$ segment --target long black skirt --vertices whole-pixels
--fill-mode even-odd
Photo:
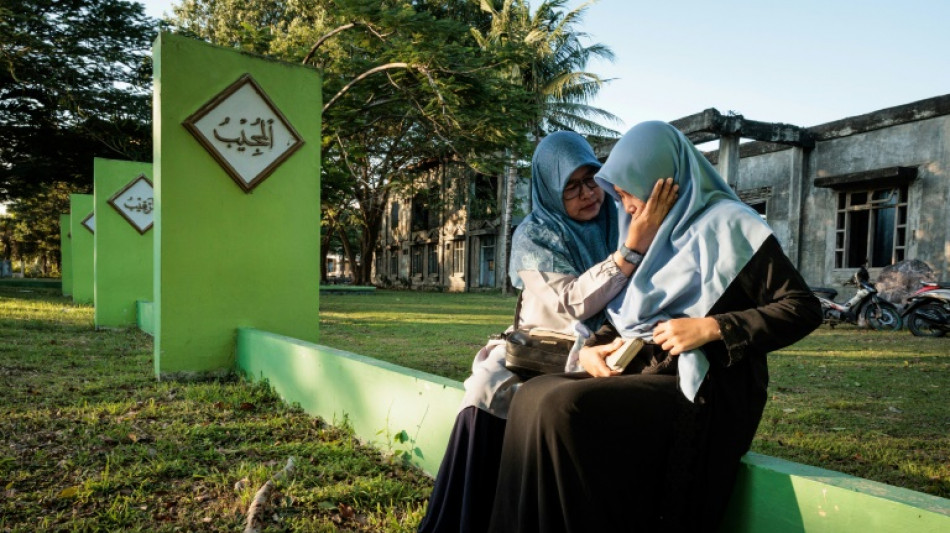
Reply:
[[[418,532],[463,533],[479,533],[487,531],[488,524],[494,496],[506,421],[473,406],[462,409],[457,416],[429,501],[426,515],[419,527]]]
[[[489,531],[496,532],[593,532],[686,530],[683,521],[696,523],[669,495],[675,493],[684,473],[693,469],[696,456],[684,434],[689,436],[696,421],[700,408],[686,400],[676,387],[676,376],[649,374],[629,375],[607,378],[591,378],[585,373],[540,376],[524,384],[513,399],[503,445],[499,476]]]

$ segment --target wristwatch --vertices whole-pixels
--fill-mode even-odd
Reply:
[[[618,250],[625,261],[637,267],[642,262],[644,255],[629,248],[625,244],[621,244]]]

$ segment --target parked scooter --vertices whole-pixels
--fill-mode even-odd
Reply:
[[[880,297],[878,292],[870,282],[870,277],[865,266],[861,266],[852,278],[844,285],[856,285],[858,289],[855,295],[844,304],[833,301],[837,294],[836,289],[811,287],[813,291],[820,301],[823,313],[823,322],[829,324],[832,328],[839,323],[859,324],[859,319],[869,327],[878,330],[894,331],[899,330],[902,326],[901,316],[896,306]]]
[[[925,336],[940,337],[945,335],[950,329],[950,282],[921,282],[922,288],[909,297],[905,306],[903,316],[911,332],[917,336]]]

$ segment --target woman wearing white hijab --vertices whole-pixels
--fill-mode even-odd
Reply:
[[[605,321],[604,306],[622,290],[636,266],[614,250],[618,239],[616,206],[594,182],[594,175],[602,166],[584,137],[572,132],[555,132],[540,142],[532,159],[532,212],[519,224],[512,241],[511,279],[514,286],[523,291],[518,324],[527,330],[536,327],[572,334],[574,321],[580,321],[595,329]],[[504,341],[495,341],[479,351],[473,364],[473,373],[465,382],[466,393],[435,483],[426,514],[419,528],[420,532],[467,533],[485,531],[491,508],[508,405],[522,380],[505,368]],[[643,208],[648,215],[624,227],[623,238],[627,246],[645,251],[676,198],[676,187],[668,180],[657,185],[654,201]]]
[[[596,179],[624,208],[619,221],[621,231],[638,218],[655,183],[672,174],[680,195],[625,289],[607,307],[609,323],[581,350],[579,360],[586,373],[540,376],[523,385],[511,404],[490,531],[532,532],[577,531],[716,531],[729,497],[740,457],[748,450],[765,406],[768,377],[766,353],[800,340],[822,322],[819,303],[781,249],[770,229],[753,210],[742,204],[700,152],[678,130],[663,122],[648,122],[635,126],[618,142]],[[609,370],[603,360],[619,346],[619,337],[643,337],[647,360],[661,362],[639,374],[619,374]]]

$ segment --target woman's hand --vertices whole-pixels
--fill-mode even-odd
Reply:
[[[606,377],[618,375],[621,373],[611,370],[605,363],[606,358],[621,347],[624,342],[619,336],[612,343],[604,345],[585,347],[580,350],[579,355],[579,361],[586,372],[594,377]]]
[[[653,330],[653,340],[665,350],[669,351],[670,355],[676,356],[682,353],[699,347],[710,342],[721,339],[720,329],[717,321],[711,317],[702,318],[685,318],[673,319],[658,323]]]
[[[657,181],[651,194],[644,207],[635,213],[629,227],[625,245],[630,249],[644,254],[654,239],[659,227],[669,212],[678,197],[679,186],[674,184],[672,177]]]

